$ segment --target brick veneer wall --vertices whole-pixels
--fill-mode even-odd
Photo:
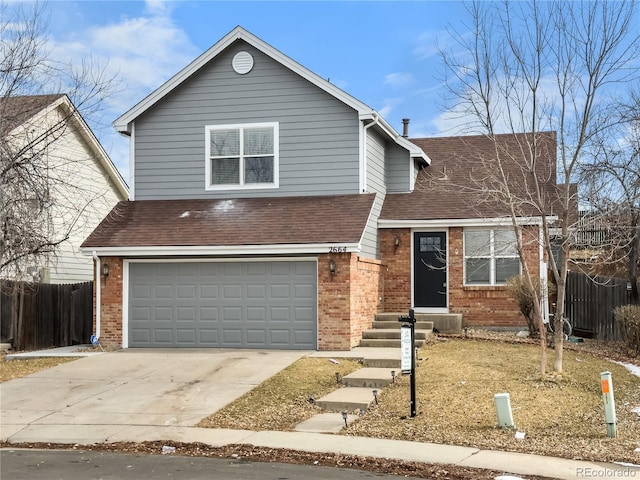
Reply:
[[[464,324],[468,326],[516,327],[527,326],[514,299],[510,297],[504,286],[464,286],[463,277],[463,263],[464,259],[463,242],[463,228],[457,227],[448,229],[448,270],[449,312],[463,314]],[[381,259],[387,270],[384,276],[384,310],[390,312],[402,312],[411,307],[411,231],[407,229],[388,229],[381,231]],[[537,233],[537,227],[529,227],[525,233],[531,236],[525,246],[525,255],[532,275],[539,276],[539,271]],[[398,236],[400,243],[396,248],[394,242]]]
[[[379,311],[381,294],[381,263],[376,260],[361,258],[355,253],[346,253],[342,254],[323,254],[318,256],[318,350],[348,350],[358,345],[363,330],[371,327],[375,313]],[[336,262],[336,273],[332,275],[329,271],[329,260]]]
[[[412,286],[411,271],[411,231],[407,229],[383,229],[380,235],[380,247],[381,259],[385,269],[383,288],[384,295],[381,310],[387,312],[407,312],[411,307],[411,290]],[[396,237],[399,241],[396,247]]]
[[[101,323],[99,335],[100,344],[104,346],[115,347],[122,347],[122,331],[123,327],[122,322],[122,293],[123,271],[123,262],[121,258],[117,257],[102,257],[101,260],[102,265],[109,264],[109,275],[106,277],[101,275]],[[96,313],[94,308],[94,333],[96,330]],[[94,296],[97,282],[94,282]]]
[[[372,259],[359,257],[353,253],[351,261],[352,280],[351,305],[351,316],[350,347],[357,346],[361,340],[363,331],[371,328],[376,313],[381,311],[383,294],[381,289],[382,285],[382,265],[380,261]]]

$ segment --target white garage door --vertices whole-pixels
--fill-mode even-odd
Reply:
[[[129,347],[216,347],[284,349],[317,349],[317,284],[316,261],[276,261],[242,262],[129,263]]]

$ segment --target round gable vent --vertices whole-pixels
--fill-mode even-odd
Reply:
[[[241,75],[243,75],[251,71],[254,64],[253,58],[250,53],[244,51],[239,52],[233,57],[232,66],[235,72]]]

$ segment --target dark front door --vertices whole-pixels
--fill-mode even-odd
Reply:
[[[414,232],[414,306],[418,308],[447,308],[447,280],[446,257],[446,232]]]

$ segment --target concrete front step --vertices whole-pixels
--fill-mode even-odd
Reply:
[[[396,321],[390,321],[374,320],[372,324],[372,329],[399,329],[403,323]],[[430,321],[416,321],[415,328],[422,330],[433,330],[434,326],[434,323]]]
[[[326,411],[335,412],[341,412],[346,411],[350,413],[355,411],[366,410],[374,400],[371,388],[349,387],[344,387],[336,390],[315,401],[316,405]]]
[[[347,375],[342,378],[342,383],[347,387],[369,388],[374,389],[381,389],[390,384],[392,380],[391,369],[385,368],[376,368],[366,367],[358,370]]]
[[[362,339],[401,339],[401,331],[399,327],[394,329],[376,329],[364,331],[362,333]],[[415,338],[419,340],[426,340],[432,334],[432,330],[421,330],[415,329]]]
[[[385,368],[390,370],[394,368],[397,372],[401,366],[401,362],[400,358],[364,358],[363,363],[364,367],[377,368]],[[389,351],[393,351],[390,348]],[[398,351],[399,354],[399,348]]]
[[[333,412],[331,413],[326,413],[318,414],[299,424],[295,428],[295,430],[300,432],[317,433],[339,433],[345,426],[345,420],[343,418],[341,413]],[[348,414],[346,419],[348,426],[360,417],[358,416],[360,415]]]
[[[433,328],[435,328],[442,333],[456,333],[462,331],[463,321],[462,314],[455,314],[451,313],[447,314],[436,314],[416,313],[415,316],[417,322],[433,322]],[[408,316],[408,311],[399,313],[382,313],[376,314],[374,324],[378,321],[400,323],[397,318],[400,316]]]
[[[360,347],[373,347],[392,348],[396,348],[400,349],[401,345],[401,339],[365,339],[363,338],[360,343]],[[419,348],[423,346],[426,340],[415,339],[415,346]]]

